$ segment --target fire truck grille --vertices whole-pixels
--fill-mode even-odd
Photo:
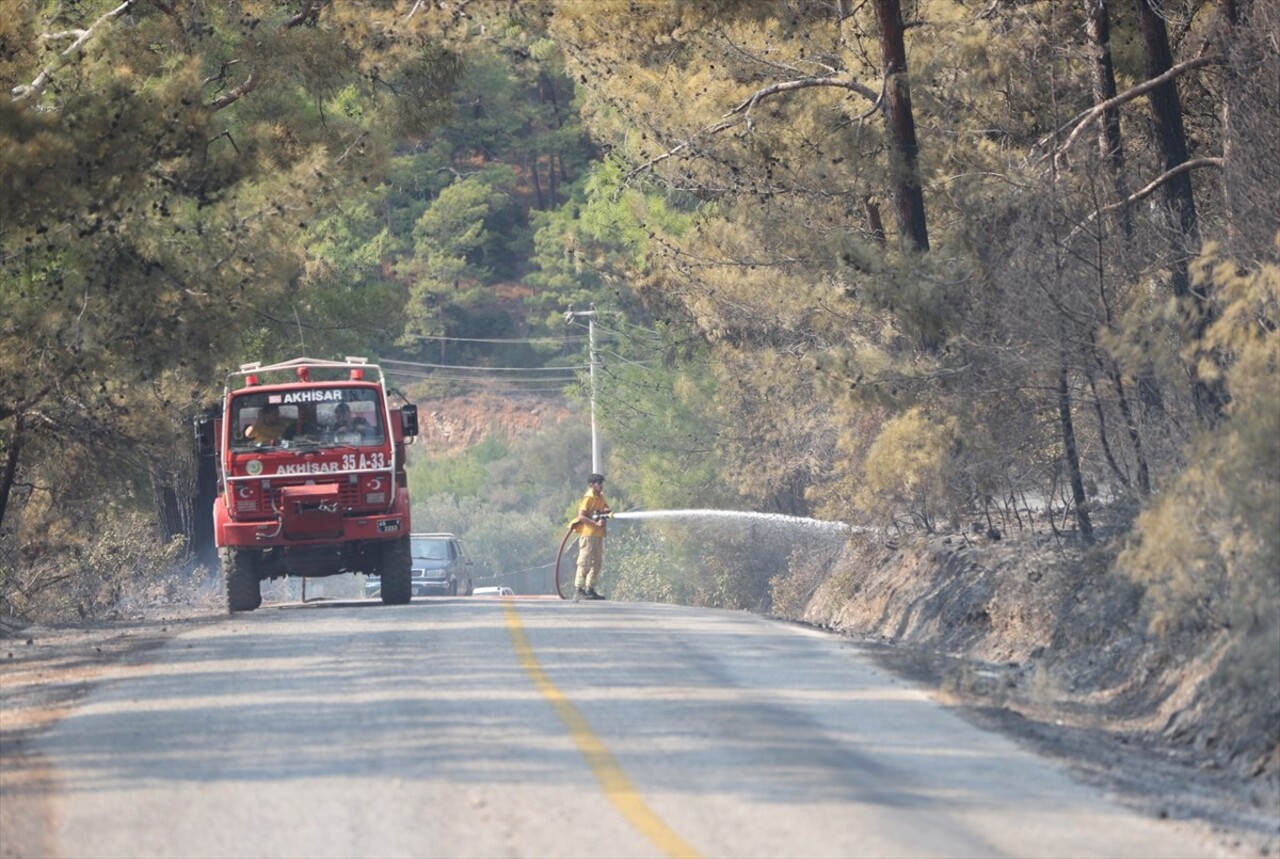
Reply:
[[[275,483],[272,487],[270,502],[265,499],[256,516],[252,514],[245,515],[245,511],[240,511],[241,518],[274,518],[273,511],[281,507],[283,490],[287,487],[305,485],[306,481],[301,480],[287,483]],[[339,484],[339,500],[340,508],[344,514],[361,508],[357,484],[351,484],[344,481]],[[362,513],[370,509],[370,505],[363,505]]]
[[[352,484],[345,481],[339,484],[339,502],[342,510],[346,512],[360,505],[358,489],[358,484]],[[289,486],[305,485],[305,480],[287,483],[272,485],[271,502],[269,509],[278,509],[282,502],[282,490]]]
[[[241,521],[272,520],[276,518],[274,511],[281,508],[284,488],[324,482],[337,483],[339,490],[339,505],[342,515],[366,515],[386,510],[389,497],[384,481],[381,491],[368,493],[363,499],[360,493],[360,484],[350,482],[346,474],[336,474],[331,481],[320,481],[307,477],[281,480],[273,479],[269,498],[265,496],[257,503],[239,502],[232,516]]]

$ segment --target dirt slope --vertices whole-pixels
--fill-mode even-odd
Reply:
[[[568,417],[570,412],[566,401],[562,398],[515,393],[505,394],[478,392],[464,396],[436,399],[425,396],[415,399],[419,412],[420,435],[417,444],[424,450],[433,453],[455,453],[477,444],[496,431],[508,438],[514,438],[539,429],[546,424],[555,424]]]

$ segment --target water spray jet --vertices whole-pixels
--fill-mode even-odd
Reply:
[[[838,532],[852,532],[859,529],[842,522],[792,516],[786,514],[710,509],[685,509],[677,510],[624,511],[612,513],[604,518],[618,520],[658,520],[662,519],[693,520],[740,520],[749,523],[796,526]],[[554,581],[557,594],[562,599],[569,599],[571,595],[566,593],[560,579],[560,566],[563,553],[574,531],[572,522],[563,538],[556,556]],[[571,585],[567,590],[572,591]]]
[[[851,530],[851,526],[841,522],[793,516],[784,514],[712,509],[686,509],[680,510],[627,511],[612,514],[612,519],[632,519],[637,520],[660,519],[735,519],[836,530]]]

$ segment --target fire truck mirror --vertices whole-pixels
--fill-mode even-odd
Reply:
[[[406,404],[400,407],[401,424],[403,436],[407,438],[412,437],[417,435],[419,431],[418,422],[417,408],[415,404]]]
[[[193,426],[197,450],[202,455],[213,453],[215,444],[214,429],[214,419],[209,414],[197,415],[193,420]]]

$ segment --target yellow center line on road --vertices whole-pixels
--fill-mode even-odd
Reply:
[[[563,723],[610,801],[629,822],[668,858],[695,859],[701,855],[669,827],[649,808],[604,743],[593,731],[585,717],[551,681],[541,667],[527,639],[514,600],[503,600],[503,607],[507,628],[514,645],[519,663],[544,698],[548,701]]]

